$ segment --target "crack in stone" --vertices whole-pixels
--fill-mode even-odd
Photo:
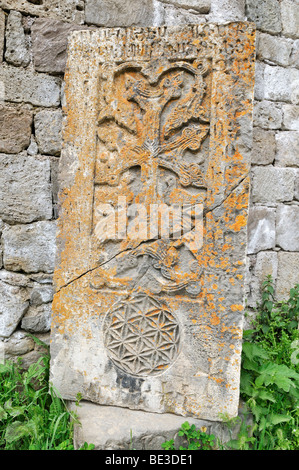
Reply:
[[[62,286],[56,291],[56,293],[65,288],[85,275],[90,273],[112,261],[112,260],[126,252],[130,253],[128,252],[135,250],[143,244],[147,244],[153,241],[155,241],[158,239],[147,239],[149,240],[144,240],[139,243],[136,247],[123,250],[117,253],[107,260],[88,270],[78,276]],[[231,190],[229,194],[218,204],[211,209],[204,211],[204,215],[214,211],[223,205],[225,202],[237,188],[241,186],[244,181],[248,178],[249,174],[248,172]],[[184,234],[184,236],[189,233],[190,233],[195,229],[192,229]]]
[[[107,260],[88,270],[81,274],[75,278],[71,280],[59,288],[56,292],[57,293],[64,288],[68,287],[71,284],[87,274],[91,272],[92,272],[108,263],[117,257],[121,255],[126,252],[129,252],[133,250],[132,248],[131,248],[120,251],[121,252],[117,253]],[[134,246],[134,250],[138,248],[142,243],[145,243],[145,241],[141,241],[135,248]],[[153,241],[151,240],[146,240],[146,242]]]
[[[221,201],[221,202],[210,209],[204,210],[203,213],[205,215],[214,211],[222,206],[237,188],[241,186],[244,181],[249,177],[249,172],[230,190],[229,194]]]

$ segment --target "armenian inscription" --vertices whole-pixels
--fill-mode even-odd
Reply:
[[[225,25],[188,25],[183,27],[119,28],[75,32],[70,39],[66,80],[66,98],[63,151],[60,166],[60,215],[58,225],[51,351],[51,373],[54,384],[65,398],[73,400],[79,391],[84,399],[101,404],[126,407],[161,413],[165,412],[218,420],[221,412],[235,417],[238,406],[240,361],[244,299],[244,287],[251,137],[254,64],[254,29],[250,23],[232,23]]]

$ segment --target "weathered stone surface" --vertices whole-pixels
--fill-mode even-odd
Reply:
[[[59,180],[58,182],[59,176],[59,161],[56,157],[52,157],[51,160],[51,180],[52,192],[53,210],[53,214],[54,218],[58,218],[58,202],[59,184]]]
[[[0,105],[0,152],[9,153],[7,154],[19,153],[29,146],[31,133],[31,129],[33,118],[32,112],[30,110]]]
[[[278,254],[278,273],[276,287],[276,296],[277,300],[287,300],[289,297],[290,289],[292,289],[295,285],[299,283],[299,272],[298,268],[299,264],[299,252],[287,252],[279,251]]]
[[[256,253],[260,251],[269,249],[273,249],[275,245],[275,209],[261,206],[254,206],[250,208],[248,222],[248,246],[247,250],[248,254]]]
[[[8,16],[6,34],[6,41],[5,60],[10,63],[17,66],[26,66],[30,63],[29,42],[27,37],[26,37],[22,23],[22,14],[17,11],[11,11]]]
[[[296,67],[299,68],[299,40],[295,40],[293,43],[293,47],[292,52],[290,59],[290,64],[292,67]]]
[[[211,0],[161,0],[162,3],[166,3],[171,4],[175,6],[184,8],[188,9],[192,9],[199,12],[200,13],[208,13],[210,10],[211,4]]]
[[[172,26],[188,24],[196,24],[205,23],[206,19],[205,15],[200,15],[197,11],[184,8],[180,8],[169,3],[155,2],[155,26],[163,25]]]
[[[299,251],[299,205],[279,205],[277,209],[276,237],[276,244],[284,250],[287,251]]]
[[[283,113],[283,125],[284,129],[296,131],[299,131],[299,106],[294,105],[290,104],[285,104],[282,109]]]
[[[44,110],[39,112],[35,116],[34,120],[35,130],[35,135],[39,150],[41,154],[59,155],[61,150],[61,137],[62,115],[62,110],[56,110],[52,111],[48,110]]]
[[[1,63],[3,59],[4,49],[5,29],[5,15],[2,9],[0,7],[0,63]]]
[[[254,32],[252,25],[245,23],[231,23],[224,25],[188,25],[184,27],[134,28],[75,32],[70,40],[66,84],[66,115],[60,179],[60,214],[58,228],[51,350],[51,381],[65,398],[74,399],[79,391],[84,399],[103,404],[158,413],[166,412],[218,421],[221,411],[235,417],[238,411],[240,363],[244,301],[244,280],[246,256],[250,155],[252,131]],[[193,218],[189,229],[181,219],[166,237],[162,227],[167,217],[148,225],[151,210],[161,204],[169,210],[175,206],[192,205],[193,216],[203,205],[207,211],[203,232],[200,216]],[[141,222],[133,211],[137,202],[145,217]],[[119,210],[116,227],[112,224],[114,208]]]
[[[264,98],[264,70],[265,64],[262,62],[258,61],[256,62],[255,71],[255,77],[254,94],[254,98],[257,100],[263,100]]]
[[[282,66],[287,66],[289,65],[293,44],[292,40],[284,38],[273,36],[269,34],[264,33],[260,33],[257,37],[257,58],[261,60],[271,61],[272,62]]]
[[[287,166],[292,166],[299,167],[299,132],[291,131],[281,131],[276,134],[277,153],[275,159],[275,165],[284,167]]]
[[[282,0],[281,5],[282,32],[286,36],[297,38],[299,37],[299,5],[298,0]]]
[[[281,32],[282,28],[281,19],[280,4],[279,0],[246,0],[246,15],[248,20],[255,22],[257,29],[274,34]]]
[[[298,170],[295,181],[294,198],[297,200],[299,200],[299,172]]]
[[[276,149],[275,132],[270,130],[266,130],[256,127],[253,131],[253,139],[252,156],[251,160],[252,164],[263,165],[269,165],[274,161]]]
[[[0,269],[0,280],[4,282],[13,286],[33,288],[33,283],[29,277],[24,274],[20,273],[13,272],[2,269],[1,271]]]
[[[264,74],[264,97],[266,100],[291,102],[295,104],[299,103],[298,85],[299,83],[299,70],[292,68],[285,68],[278,66],[265,65]]]
[[[59,78],[40,73],[35,73],[28,69],[24,69],[19,67],[8,66],[4,65],[0,65],[0,82],[3,82],[5,89],[5,100],[20,103],[25,102],[37,106],[47,107],[58,106],[60,103],[60,87],[61,81]]]
[[[53,286],[51,285],[39,285],[37,284],[33,289],[31,293],[30,300],[30,304],[35,306],[39,306],[45,303],[50,303],[53,299]]]
[[[10,359],[16,356],[16,357],[24,355],[33,350],[35,345],[34,341],[28,334],[23,331],[17,330],[5,341],[4,345],[4,349],[5,359]]]
[[[167,440],[174,439],[176,449],[180,446],[186,447],[186,441],[178,435],[178,431],[185,420],[181,417],[168,413],[161,415],[153,413],[138,411],[133,411],[116,407],[105,407],[82,401],[79,407],[72,403],[69,404],[69,409],[77,415],[81,425],[75,425],[74,436],[74,445],[76,449],[80,448],[86,442],[95,444],[95,450],[162,450],[161,445]],[[236,438],[240,429],[240,424],[244,418],[241,407],[240,406],[238,424],[230,430],[227,425],[210,421],[191,418],[187,419],[190,425],[194,424],[198,430],[205,426],[207,434],[214,434],[219,440],[223,444],[227,443],[231,438]],[[130,433],[130,429],[132,433],[132,439]]]
[[[52,312],[50,303],[46,304],[30,306],[25,314],[22,319],[21,328],[32,333],[44,333],[50,331],[51,323],[51,312]]]
[[[14,332],[22,317],[26,311],[29,305],[28,293],[27,290],[21,287],[13,286],[0,281],[0,337],[8,337]]]
[[[255,309],[262,299],[262,285],[268,275],[271,275],[273,280],[274,286],[275,288],[277,276],[278,262],[278,257],[277,252],[273,251],[260,251],[256,256],[255,262],[254,262],[251,274],[248,280],[249,288],[249,294],[247,298],[247,306]]]
[[[35,139],[33,135],[31,135],[30,144],[27,150],[27,154],[33,156],[38,154],[38,150],[39,150]]]
[[[9,227],[5,227],[2,236],[4,251],[3,261],[5,269],[13,271],[23,271],[29,273],[45,272],[48,273],[53,272],[55,259],[55,242],[56,226],[55,222],[45,221],[40,221],[32,224],[22,225],[16,225]]]
[[[85,8],[85,20],[87,24],[109,27],[123,26],[127,27],[134,26],[150,26],[154,24],[154,7],[153,0],[137,0],[133,3],[127,0],[120,2],[117,0],[87,0]]]
[[[209,16],[209,21],[216,22],[239,21],[243,21],[245,18],[245,0],[235,0],[233,3],[229,0],[213,0],[211,3],[211,12]]]
[[[271,205],[275,205],[276,203],[290,201],[293,199],[294,191],[294,182],[296,175],[296,170],[290,168],[290,169],[267,166],[268,167],[257,167],[253,168],[252,173],[253,178],[252,185],[252,198],[253,202]]]
[[[79,24],[84,22],[84,0],[8,0],[1,0],[1,8],[8,10],[15,10],[38,17],[48,17],[56,19],[62,19],[66,21],[71,21]]]
[[[44,72],[60,74],[64,73],[65,69],[67,54],[67,49],[68,37],[72,31],[84,28],[78,25],[62,21],[45,18],[37,18],[31,28],[32,32],[33,56],[35,69],[40,72]]]
[[[5,221],[9,223],[27,223],[42,219],[51,219],[52,215],[52,197],[50,177],[50,163],[48,158],[44,157],[36,157],[26,156],[22,154],[18,155],[9,155],[0,154],[0,217]],[[10,184],[6,184],[9,180]]]
[[[274,103],[270,101],[264,100],[265,101],[255,102],[254,105],[254,114],[253,119],[254,125],[260,127],[264,129],[277,129],[281,128],[282,120],[282,115],[281,104],[277,103]]]

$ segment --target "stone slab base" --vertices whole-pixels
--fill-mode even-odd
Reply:
[[[162,450],[161,443],[174,438],[176,450],[181,445],[187,445],[179,435],[178,437],[178,432],[182,424],[187,421],[191,424],[195,424],[197,429],[203,427],[207,428],[205,432],[209,434],[214,434],[222,444],[228,442],[231,438],[236,438],[239,431],[242,420],[245,419],[241,408],[235,425],[231,428],[225,423],[183,417],[172,414],[161,414],[132,410],[125,408],[109,406],[103,406],[84,401],[81,401],[79,406],[73,402],[69,402],[69,409],[76,413],[79,420],[80,424],[75,424],[74,435],[74,445],[76,449],[80,448],[86,441],[89,444],[94,444],[96,450]]]

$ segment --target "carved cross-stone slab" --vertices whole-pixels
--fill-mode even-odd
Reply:
[[[51,348],[51,380],[64,398],[72,400],[80,393],[84,399],[97,403],[161,413],[166,412],[219,421],[221,415],[236,416],[238,408],[244,293],[254,73],[254,27],[249,23],[231,23],[224,25],[209,24],[178,27],[120,28],[74,32],[70,40],[66,76],[66,99],[62,155],[60,163],[60,215],[58,226]]]

